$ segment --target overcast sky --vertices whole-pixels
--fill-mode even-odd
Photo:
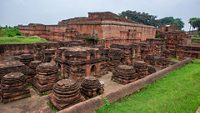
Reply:
[[[52,24],[57,24],[58,21],[65,19],[74,17],[87,16],[87,12],[93,12],[110,11],[118,14],[122,11],[129,10],[134,10],[142,12],[146,12],[150,14],[155,15],[159,18],[170,16],[181,18],[185,23],[185,30],[188,30],[189,26],[188,21],[190,17],[200,17],[200,0],[0,0],[0,26],[11,25],[11,26],[21,24],[35,23]]]

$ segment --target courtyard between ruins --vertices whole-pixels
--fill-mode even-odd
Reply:
[[[165,79],[171,79],[171,82],[175,79],[179,82],[175,83],[171,83],[169,87],[173,89],[174,88],[178,88],[176,93],[180,93],[179,90],[179,86],[181,89],[185,89],[180,87],[182,87],[184,83],[184,85],[191,84],[195,84],[197,85],[196,89],[190,88],[191,92],[196,91],[198,92],[199,88],[198,87],[198,82],[199,78],[195,83],[193,80],[192,82],[190,78],[187,78],[192,75],[194,75],[189,72],[193,72],[196,76],[200,71],[196,69],[199,67],[199,60],[195,60],[183,67],[183,69],[181,68],[176,71],[176,69],[174,72],[170,72],[167,76],[157,82],[153,83],[154,87],[152,85],[148,85],[147,88],[140,90],[131,96],[132,97],[136,96],[133,100],[139,101],[137,99],[137,98],[141,98],[151,99],[147,96],[148,97],[143,96],[142,92],[147,93],[145,90],[152,91],[154,91],[154,89],[160,93],[162,93],[158,95],[163,95],[166,93],[171,93],[167,91],[168,90],[170,91],[168,87],[167,89],[166,89],[164,88],[168,86],[163,86],[165,87],[155,85],[159,83],[161,85],[161,84],[166,85]],[[0,109],[2,113],[14,113],[12,112],[21,113],[29,113],[30,111],[35,113],[42,112],[48,113],[55,112],[59,111],[54,108],[56,107],[52,107],[52,104],[50,104],[47,93],[43,93],[42,95],[38,95],[38,94],[33,88],[30,84],[27,89],[30,89],[31,97],[16,101],[12,102],[6,104],[0,103]],[[115,92],[121,89],[124,85],[119,84],[113,81],[111,81],[111,77],[114,75],[110,72],[107,72],[109,73],[99,78],[98,79],[104,83],[104,92],[101,96],[106,95],[110,93]],[[116,104],[115,102],[114,105],[113,105],[106,107],[107,105],[104,106],[104,107],[97,111],[97,113],[112,112],[112,108],[116,112],[121,112],[122,109],[129,111],[130,108],[123,107],[124,104],[126,107],[126,101],[124,100],[116,103],[121,103],[118,108],[121,108],[121,110],[114,107]],[[137,102],[137,107],[134,107],[133,111],[136,111],[140,109],[140,108]],[[149,94],[156,97],[151,97],[154,98],[158,98],[156,92],[152,93]],[[185,103],[183,105],[188,104],[184,102],[182,97],[180,101],[176,101],[177,103],[181,102]],[[180,97],[176,96],[178,97],[170,97],[173,95],[166,97],[167,99],[171,98],[175,99]],[[188,101],[191,105],[193,103],[195,106],[199,104],[192,102]],[[180,76],[181,76],[184,75],[185,78],[179,80]],[[185,80],[190,80],[190,82],[181,83]],[[147,110],[157,110],[154,108],[152,108]],[[161,98],[161,102],[159,105],[163,106],[162,105],[162,100]],[[165,111],[171,110],[167,108],[166,107]],[[162,90],[166,90],[165,92],[159,92]],[[198,95],[198,93],[193,93],[193,95]],[[161,69],[159,68],[156,70],[158,71]],[[142,102],[145,102],[145,100],[143,99]],[[184,111],[188,109],[186,108],[185,107]],[[170,107],[169,106],[168,103],[166,106]],[[181,74],[185,72],[185,76],[184,74]],[[194,77],[198,78],[198,76]],[[194,106],[192,109],[194,110]],[[128,97],[125,98],[129,98],[129,95]],[[150,101],[146,100],[148,102]],[[179,109],[179,108],[175,108],[177,109]],[[136,95],[141,95],[139,96]],[[189,98],[191,97],[186,97]]]

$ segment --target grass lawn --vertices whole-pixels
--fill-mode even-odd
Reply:
[[[28,37],[20,36],[17,36],[13,37],[0,37],[0,44],[25,44],[36,43],[43,42],[47,42],[47,40],[39,37],[34,36]]]
[[[200,105],[200,60],[194,60],[193,63],[188,64],[181,68],[169,73],[168,76],[165,77],[146,87],[140,91],[136,93],[126,97],[114,103],[110,104],[108,103],[106,104],[98,110],[97,109],[96,113],[195,113],[195,112]]]
[[[200,42],[200,37],[192,37],[192,42]]]

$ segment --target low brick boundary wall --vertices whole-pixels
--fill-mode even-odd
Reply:
[[[44,49],[53,48],[65,47],[78,46],[87,46],[87,44],[83,41],[79,40],[81,41],[70,41],[54,42],[47,42],[41,43],[25,44],[0,44],[0,57],[4,55],[13,55],[25,53],[36,53],[36,51],[40,51]]]
[[[91,113],[98,109],[99,108],[104,105],[104,98],[108,99],[110,103],[111,102],[114,102],[120,99],[133,93],[149,84],[150,84],[159,79],[162,77],[166,76],[166,74],[176,69],[181,67],[186,64],[191,62],[193,60],[189,58],[166,68],[150,75],[144,78],[138,80],[132,83],[125,85],[121,88],[110,93],[101,95],[88,100],[82,102],[65,109],[62,110],[57,113]]]

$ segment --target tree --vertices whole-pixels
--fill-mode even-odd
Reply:
[[[5,33],[4,32],[3,28],[1,26],[0,29],[0,36],[4,36]]]
[[[200,30],[200,18],[199,18],[193,17],[195,18],[190,18],[189,22],[190,24],[193,28],[198,30],[199,32]]]
[[[176,25],[180,30],[184,27],[184,23],[183,22],[180,18],[168,17],[163,18],[159,19],[155,19],[157,18],[157,16],[151,15],[147,13],[143,12],[141,14],[141,12],[126,10],[128,11],[124,11],[119,14],[121,16],[136,22],[141,23],[147,25],[149,25],[157,27],[164,25]]]
[[[136,22],[141,23],[147,25],[151,25],[156,27],[157,25],[156,17],[157,19],[157,17],[153,15],[149,15],[148,13],[142,12],[143,13],[134,11],[126,10],[128,11],[124,11],[119,14],[121,16]]]
[[[162,18],[158,20],[159,26],[166,25],[175,25],[181,30],[184,26],[184,22],[179,18],[169,17],[165,17],[163,18]]]

